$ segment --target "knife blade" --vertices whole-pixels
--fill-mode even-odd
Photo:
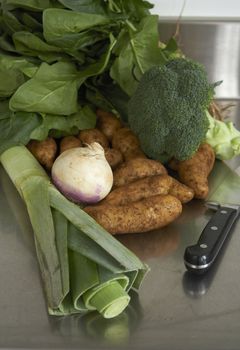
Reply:
[[[239,171],[240,167],[234,171],[225,164],[217,160],[209,182],[210,190],[207,200],[206,205],[209,209],[213,209],[215,212],[210,219],[204,228],[196,244],[186,248],[184,255],[184,262],[187,269],[192,272],[197,274],[206,272],[214,262],[233,227],[240,214],[240,180]]]

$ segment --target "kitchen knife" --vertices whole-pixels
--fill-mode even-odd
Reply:
[[[208,196],[206,204],[208,208],[215,210],[215,212],[203,230],[197,243],[197,244],[187,247],[185,251],[184,258],[185,265],[188,270],[195,273],[204,273],[209,269],[215,260],[232,228],[240,213],[240,178],[238,174],[238,169],[234,172],[224,163],[217,161],[211,176],[210,186],[211,190]],[[211,181],[212,183],[212,189],[211,186]]]

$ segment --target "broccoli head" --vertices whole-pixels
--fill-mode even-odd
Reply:
[[[173,157],[179,160],[184,160],[189,158],[195,153],[199,146],[205,139],[209,124],[206,111],[214,95],[214,85],[208,83],[207,74],[203,66],[193,60],[182,58],[176,58],[169,61],[163,66],[154,66],[143,75],[135,92],[129,101],[128,110],[129,125],[133,131],[139,138],[143,151],[150,157],[165,162]]]

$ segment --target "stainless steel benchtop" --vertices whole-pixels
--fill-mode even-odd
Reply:
[[[23,203],[2,168],[0,168],[0,348],[56,348],[100,349],[105,348],[174,350],[179,349],[231,350],[240,349],[240,221],[236,226],[216,264],[205,276],[193,277],[186,272],[183,261],[183,254],[186,246],[195,243],[211,214],[201,201],[195,201],[185,206],[182,216],[173,224],[158,232],[125,236],[120,239],[152,268],[147,276],[138,295],[133,294],[131,303],[124,314],[113,320],[104,320],[94,313],[87,316],[57,317],[48,317],[32,237],[32,232]],[[181,23],[180,42],[185,54],[205,64],[211,81],[224,80],[223,84],[217,88],[217,97],[224,105],[230,102],[235,105],[229,109],[229,116],[240,128],[240,62],[240,23],[221,23]],[[166,40],[174,31],[176,25],[162,22],[160,26],[161,38]],[[229,164],[235,168],[240,164],[239,158]]]

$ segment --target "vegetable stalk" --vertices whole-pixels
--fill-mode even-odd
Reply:
[[[128,292],[132,288],[138,289],[143,278],[148,269],[136,256],[113,237],[99,225],[78,206],[68,200],[52,185],[47,174],[25,146],[17,146],[9,149],[2,154],[0,158],[2,164],[20,194],[26,205],[34,233],[35,245],[46,294],[49,313],[53,315],[64,315],[93,310],[97,310],[106,318],[115,317],[125,309],[130,299]]]

